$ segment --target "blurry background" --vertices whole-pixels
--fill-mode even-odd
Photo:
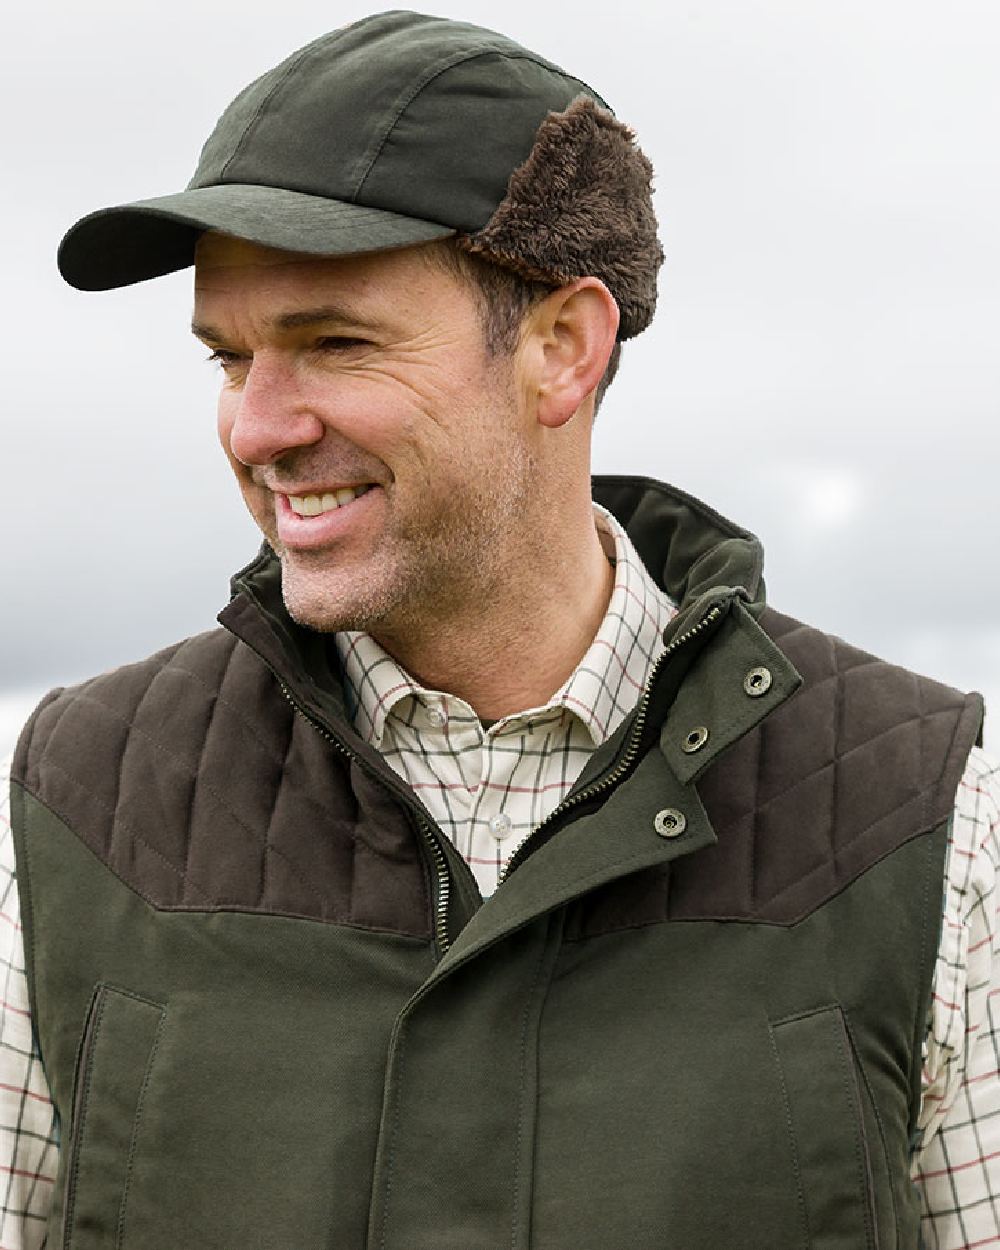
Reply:
[[[629,346],[596,428],[595,469],[658,475],[700,496],[764,538],[771,602],[873,651],[963,687],[978,687],[1000,709],[1000,491],[998,485],[1000,394],[1000,4],[986,0],[669,0],[557,6],[512,0],[502,5],[435,3],[432,11],[498,27],[592,83],[636,130],[654,168],[666,258],[656,324]],[[83,295],[63,285],[53,263],[59,236],[79,216],[99,206],[180,189],[217,115],[240,87],[304,42],[371,10],[353,3],[174,0],[167,4],[37,2],[7,12],[0,54],[4,221],[0,463],[6,556],[0,654],[0,755],[40,692],[136,657],[209,625],[226,600],[228,576],[254,554],[258,540],[214,441],[215,372],[189,334],[189,273],[112,293]],[[986,741],[1000,751],[1000,710]]]

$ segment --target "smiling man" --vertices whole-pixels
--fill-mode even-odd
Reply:
[[[748,1250],[1000,1245],[1000,1030],[989,1007],[1000,984],[996,876],[1000,855],[1000,779],[978,745],[982,702],[866,655],[766,604],[758,540],[685,493],[645,478],[590,478],[590,429],[626,341],[651,322],[660,260],[646,157],[591,87],[502,36],[466,24],[393,11],[321,37],[245,89],[219,121],[185,192],[95,212],[72,227],[59,252],[62,275],[81,289],[111,288],[194,265],[194,331],[220,366],[219,436],[265,544],[233,583],[218,628],[44,700],[23,731],[11,765],[10,834],[3,842],[6,986],[0,1056],[5,1122],[3,1247],[367,1250]]]
[[[194,332],[210,347],[225,376],[218,410],[220,435],[250,510],[281,562],[283,602],[294,619],[319,631],[362,630],[375,635],[400,664],[434,688],[448,689],[490,720],[543,702],[569,678],[591,643],[608,606],[614,575],[593,523],[589,473],[589,419],[572,420],[601,380],[619,323],[618,307],[602,281],[585,276],[538,299],[518,328],[525,342],[520,351],[496,354],[485,340],[475,287],[439,242],[381,254],[330,260],[278,251],[208,232],[197,245]],[[527,616],[535,622],[536,642],[525,652],[519,625]]]

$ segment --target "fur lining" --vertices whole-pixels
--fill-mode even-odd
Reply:
[[[620,308],[619,341],[636,336],[651,322],[656,302],[656,275],[663,258],[651,201],[652,165],[635,143],[632,131],[588,97],[579,97],[563,113],[550,113],[537,132],[531,154],[510,178],[507,194],[485,226],[473,235],[459,236],[458,246],[529,278],[559,285],[588,274],[602,279]]]

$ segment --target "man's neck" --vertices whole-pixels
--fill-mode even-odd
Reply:
[[[404,630],[398,636],[375,634],[376,639],[423,687],[450,692],[468,703],[481,719],[493,721],[546,703],[573,673],[596,636],[607,610],[614,584],[614,571],[592,524],[575,557],[564,552],[552,568],[500,584],[494,595],[488,595],[460,617],[451,612],[425,631]]]

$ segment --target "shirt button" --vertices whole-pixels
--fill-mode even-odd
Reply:
[[[439,728],[443,726],[446,722],[446,717],[444,713],[437,708],[433,707],[426,710],[427,721],[434,727]]]
[[[490,819],[489,824],[490,833],[498,840],[502,840],[511,832],[513,825],[511,818],[506,813],[499,813]]]

